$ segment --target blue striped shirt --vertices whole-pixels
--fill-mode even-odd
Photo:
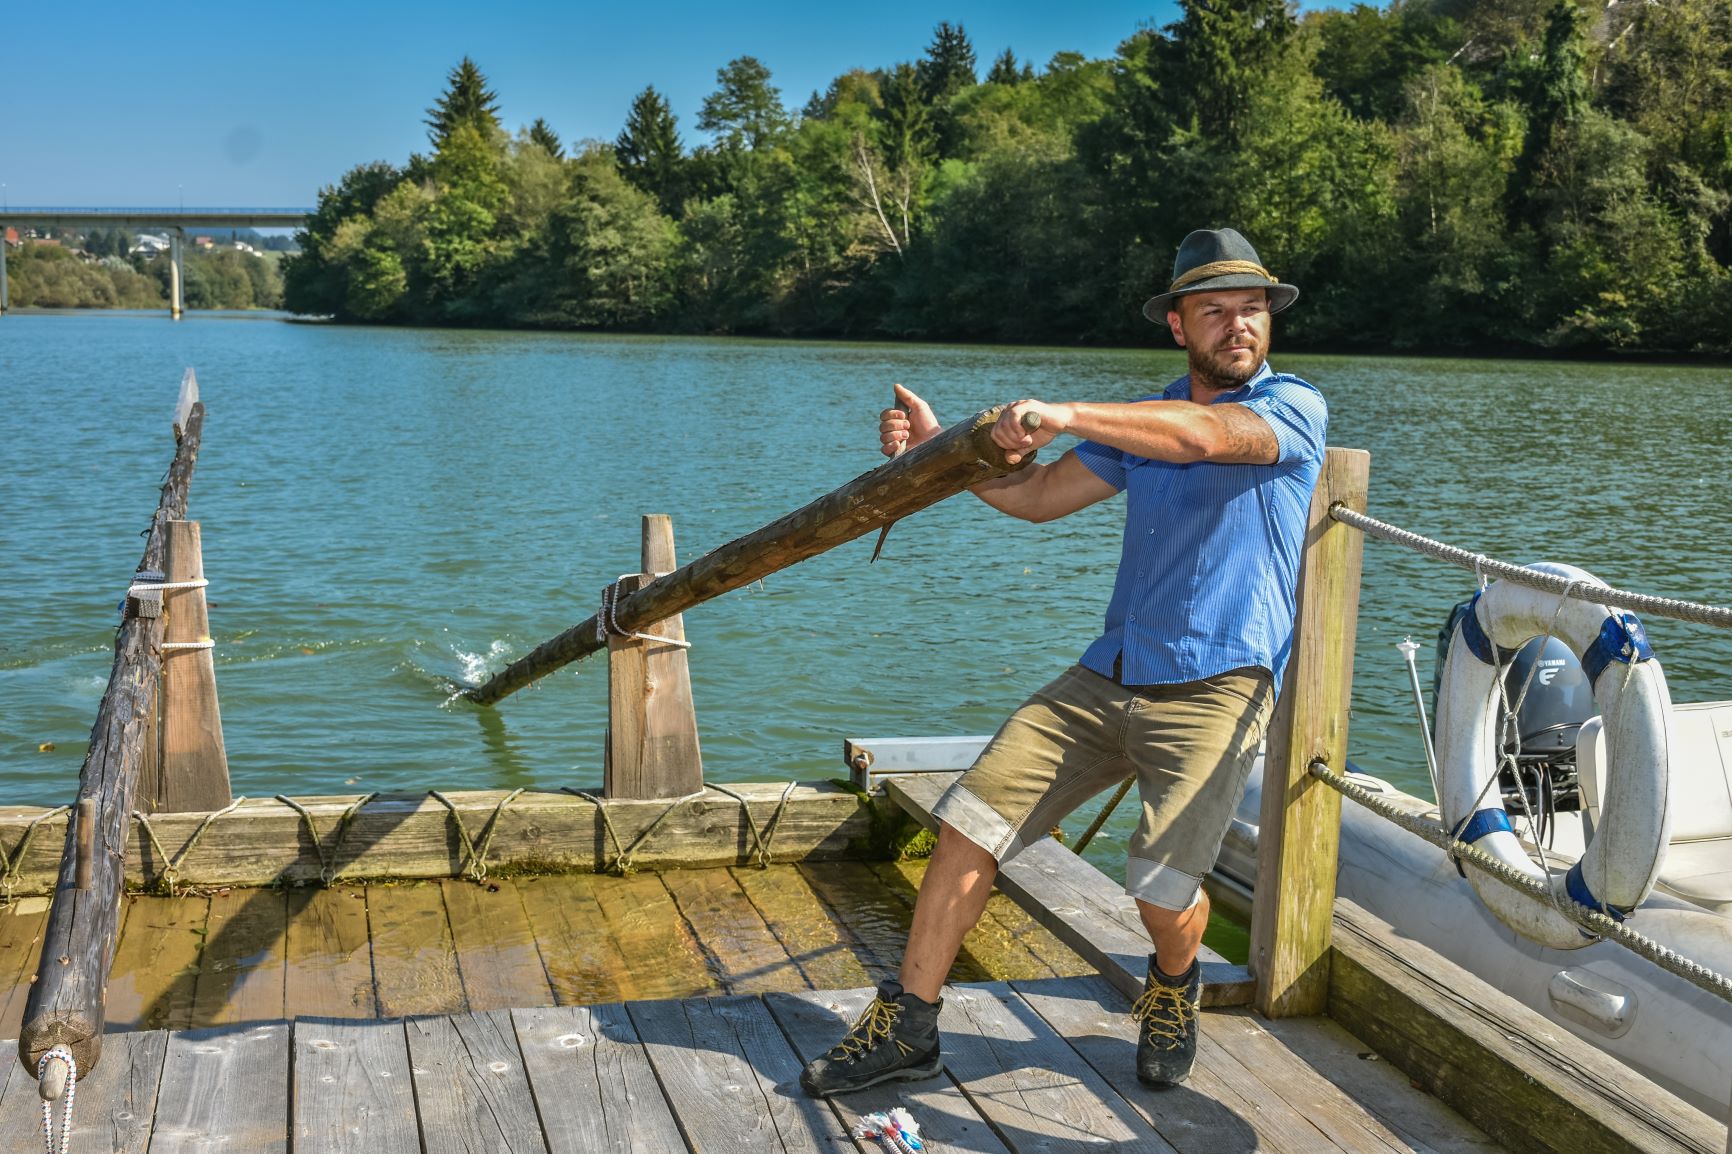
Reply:
[[[1189,682],[1248,665],[1268,669],[1278,688],[1290,653],[1296,604],[1296,584],[1311,496],[1322,467],[1328,408],[1319,390],[1295,376],[1274,373],[1265,363],[1246,385],[1218,397],[1215,403],[1240,403],[1264,418],[1275,432],[1281,454],[1276,465],[1161,462],[1086,440],[1075,449],[1080,460],[1101,479],[1127,493],[1123,551],[1102,635],[1083,653],[1082,664],[1109,678],[1122,653],[1122,682],[1133,685]],[[1172,383],[1158,399],[1190,399],[1189,376]]]

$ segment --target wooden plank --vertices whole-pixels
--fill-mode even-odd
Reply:
[[[674,644],[609,635],[609,717],[604,775],[604,795],[611,798],[679,798],[703,789],[703,770],[686,648]],[[611,595],[621,598],[637,591],[657,576],[677,569],[672,521],[666,514],[647,514],[642,519],[641,573],[620,578]],[[685,640],[682,616],[674,613],[643,632],[677,641]]]
[[[1138,997],[1145,981],[1151,945],[1132,898],[1116,883],[1078,855],[1049,838],[1043,838],[1024,849],[1000,868],[995,886],[1096,969],[1127,997]],[[1202,1002],[1205,1007],[1246,1004],[1254,988],[1247,968],[1232,965],[1206,945],[1198,953],[1203,979]],[[956,775],[908,775],[888,782],[887,794],[927,828],[937,827],[931,810]]]
[[[942,1076],[918,1082],[888,1083],[827,1100],[850,1132],[865,1114],[905,1107],[918,1122],[926,1150],[933,1154],[967,1151],[973,1154],[1010,1154],[1010,1150],[951,1079]],[[833,1048],[876,995],[873,988],[768,994],[763,998],[802,1062],[808,1062]]]
[[[201,1026],[250,1021],[273,1021],[285,1018],[287,901],[281,890],[255,889],[231,889],[212,896],[193,1010],[193,1026]]]
[[[1298,608],[1289,664],[1268,735],[1254,891],[1265,899],[1253,902],[1250,959],[1257,980],[1255,1006],[1267,1018],[1321,1014],[1328,999],[1329,940],[1336,883],[1341,796],[1308,773],[1311,762],[1320,759],[1336,769],[1345,770],[1363,539],[1363,534],[1329,518],[1329,508],[1334,502],[1364,513],[1367,499],[1369,454],[1361,450],[1329,448],[1313,495],[1297,589]]]
[[[911,921],[910,908],[885,889],[866,864],[855,862],[803,863],[798,867],[819,898],[860,943],[863,963],[873,984],[897,976]],[[959,956],[949,975],[954,980],[982,980],[986,977],[970,957]]]
[[[373,953],[373,967],[380,1012],[387,1017],[461,1012],[467,1006],[441,890],[435,882],[367,886],[367,902]]]
[[[1131,1002],[1099,977],[1014,983],[1015,991],[1182,1154],[1216,1154],[1221,1151],[1269,1151],[1273,1154],[1298,1154],[1335,1149],[1316,1128],[1222,1050],[1209,1043],[1225,1013],[1211,1010],[1202,1014],[1199,1055],[1189,1080],[1176,1086],[1151,1089],[1137,1081],[1135,1063],[1138,1028],[1129,1015]]]
[[[77,1086],[70,1154],[144,1154],[149,1142],[169,1034],[164,1031],[113,1033],[105,1039],[103,1058],[94,1071],[82,1073]],[[19,1140],[6,1149],[41,1148],[41,1102],[34,1073],[18,1062],[6,1062],[7,1073],[0,1081],[0,1133]],[[39,1137],[27,1144],[21,1137],[33,1132]],[[58,1129],[60,1112],[56,1108],[55,1121]]]
[[[218,1148],[267,1154],[289,1150],[288,1094],[290,1026],[285,1022],[257,1025],[223,1026],[177,1032],[169,1037],[149,1152],[153,1154],[205,1154]]]
[[[298,812],[272,798],[249,798],[211,824],[180,868],[179,884],[199,887],[276,885],[319,881],[320,861]],[[465,860],[451,812],[425,793],[378,795],[355,814],[335,860],[343,880],[455,877]],[[629,846],[659,818],[661,823],[633,855],[639,869],[705,868],[753,862],[756,845],[737,799],[711,791],[680,802],[619,800],[603,802],[622,842]],[[500,810],[488,861],[495,872],[611,871],[617,854],[593,801],[567,793],[527,791]],[[774,847],[778,861],[856,858],[872,832],[868,806],[855,792],[829,781],[797,784],[777,828]],[[16,895],[52,891],[68,826],[63,816],[40,825],[22,864]],[[478,835],[509,791],[441,791],[455,804],[468,830]],[[162,866],[146,837],[134,836],[125,844],[125,879],[135,888],[154,884]],[[728,785],[747,798],[752,821],[761,829],[781,803],[785,782],[747,782]],[[298,798],[315,819],[330,852],[338,823],[359,795]],[[177,853],[207,815],[166,812],[151,818],[166,852]],[[46,812],[41,807],[0,808],[0,845],[15,846],[29,820]]]
[[[420,1018],[405,1022],[425,1150],[491,1151],[533,1154],[547,1150],[517,1040],[507,1010]]]
[[[628,1014],[620,1004],[513,1010],[512,1018],[551,1154],[664,1154],[685,1149],[685,1144]]]
[[[400,1021],[360,1022],[302,1016],[293,1026],[294,1072],[292,1119],[295,1152],[304,1154],[420,1154],[421,1147],[407,1041]]]
[[[859,940],[836,918],[814,892],[805,877],[793,866],[776,866],[764,871],[750,867],[734,867],[734,878],[763,917],[814,990],[850,989],[872,983],[862,960]]]
[[[661,577],[619,603],[613,621],[626,632],[636,631],[898,520],[977,483],[1026,467],[1036,455],[1029,451],[1013,466],[992,439],[992,429],[1002,409],[989,409],[944,431],[926,442],[768,525],[727,543],[674,572]],[[491,704],[549,673],[602,647],[596,636],[600,616],[595,615],[541,645],[465,695],[481,704]]]
[[[609,884],[611,879],[584,874],[568,874],[518,878],[517,887],[546,968],[555,1002],[560,1005],[582,1005],[619,1001],[630,995],[630,964],[610,931],[595,892],[595,886]]]
[[[289,891],[286,954],[285,1008],[289,1016],[369,1019],[378,1015],[365,887],[342,886],[333,888],[311,887]]]
[[[107,987],[107,1023],[114,1029],[185,1029],[191,1025],[210,900],[202,895],[188,893],[173,897],[134,895],[128,898],[124,934],[117,948]]]
[[[1329,1015],[1505,1146],[1521,1151],[1693,1152],[1718,1154],[1727,1139],[1723,1125],[1419,943],[1401,936],[1348,900],[1337,901]]]
[[[1067,1154],[1098,1150],[1110,1142],[1113,1151],[1173,1153],[1174,1149],[1133,1107],[1118,1095],[1037,1013],[1004,983],[947,986],[944,998],[944,1060],[946,1069],[980,1112],[1013,1149]]]
[[[623,878],[597,879],[595,894],[614,940],[630,963],[629,988],[640,998],[669,998],[690,997],[719,990],[719,982],[707,966],[701,947],[658,875],[638,874]]]
[[[837,1116],[823,1102],[808,1097],[795,1086],[801,1064],[760,999],[746,995],[679,1001],[628,1003],[628,1010],[689,1148],[709,1154],[808,1154],[812,1151],[847,1149],[851,1144]]]
[[[987,911],[1002,927],[1046,966],[1054,976],[1084,976],[1098,973],[1096,969],[1002,891],[997,891],[988,901]],[[916,891],[925,873],[928,863],[925,859],[908,859],[885,864],[901,873]]]
[[[39,898],[16,899],[10,906],[0,907],[0,1038],[15,1040],[18,1035],[30,985],[37,971],[43,931],[47,920],[47,900]]]
[[[1029,949],[999,916],[1001,910],[1018,908],[1003,893],[995,890],[990,896],[981,918],[965,936],[961,948],[990,980],[1024,980],[1055,976],[1055,971]],[[912,909],[916,900],[918,883],[924,872],[923,867],[910,862],[878,862],[869,866],[890,891]]]
[[[115,636],[114,660],[80,773],[77,801],[93,800],[97,818],[91,831],[90,876],[87,887],[79,887],[76,826],[63,823],[62,853],[52,883],[55,899],[46,925],[38,980],[30,987],[19,1038],[19,1058],[31,1067],[52,1045],[68,1045],[81,1069],[95,1069],[105,1027],[105,992],[119,929],[125,858],[137,784],[144,763],[160,666],[161,618],[139,615],[135,599],[132,610]],[[204,407],[194,403],[165,481],[139,570],[161,570],[165,521],[184,517],[187,493],[202,434]]]
[[[809,988],[805,977],[728,870],[695,870],[668,872],[661,877],[703,948],[711,967],[723,989],[730,993],[752,993]]]
[[[146,811],[207,812],[223,808],[232,801],[212,649],[171,648],[210,640],[205,588],[165,589],[163,598],[164,642],[160,704],[161,749],[155,782],[141,783],[139,805]],[[172,519],[164,523],[166,581],[172,583],[204,579],[199,522]]]
[[[465,880],[449,879],[438,883],[443,893],[459,970],[470,1009],[476,1011],[552,1004],[553,991],[515,882],[501,877],[484,885]]]
[[[1408,1077],[1335,1022],[1326,1018],[1268,1019],[1260,1023],[1274,1038],[1313,1070],[1370,1111],[1414,1149],[1430,1148],[1441,1154],[1494,1154],[1502,1149],[1473,1124],[1431,1094],[1416,1089]]]
[[[1209,1033],[1210,1041],[1249,1071],[1254,1071],[1267,1091],[1294,1107],[1337,1148],[1357,1154],[1387,1154],[1391,1151],[1409,1151],[1415,1154],[1437,1154],[1427,1141],[1413,1142],[1387,1125],[1353,1096],[1345,1093],[1286,1048],[1265,1029],[1262,1020],[1242,1011],[1218,1015]],[[1454,1130],[1467,1126],[1457,1118]]]

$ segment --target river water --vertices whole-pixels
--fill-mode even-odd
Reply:
[[[875,418],[897,380],[927,395],[947,422],[1014,397],[1133,399],[1184,371],[1179,352],[824,343],[339,328],[256,315],[15,314],[0,321],[0,399],[10,416],[0,552],[0,803],[55,804],[70,798],[111,659],[116,603],[134,568],[173,444],[169,426],[182,369],[195,366],[209,413],[189,511],[202,525],[225,736],[237,795],[601,784],[606,663],[573,666],[489,711],[447,702],[450,681],[479,678],[594,611],[604,583],[638,567],[640,513],[671,513],[682,561],[756,527],[877,464]],[[1118,554],[1122,498],[1045,527],[1012,522],[964,495],[898,525],[876,565],[866,538],[686,614],[706,775],[717,781],[840,776],[843,737],[986,733],[1032,689],[1073,661],[1099,628]],[[1732,377],[1724,368],[1281,355],[1271,361],[1318,384],[1331,403],[1330,443],[1370,449],[1372,514],[1506,559],[1572,561],[1615,585],[1729,603],[1726,446],[1732,442]],[[1373,540],[1366,544],[1351,741],[1355,761],[1416,793],[1430,792],[1398,642],[1409,633],[1429,647],[1447,607],[1472,589],[1472,576]],[[1677,700],[1732,698],[1732,635],[1657,619],[1648,623]],[[1089,852],[1115,873],[1130,829],[1129,806]]]

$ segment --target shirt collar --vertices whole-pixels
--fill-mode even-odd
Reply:
[[[1215,403],[1244,401],[1260,384],[1275,375],[1265,359],[1251,379],[1237,389],[1221,395]],[[1162,395],[1163,399],[1171,400],[1175,399],[1189,400],[1191,395],[1191,375],[1186,374],[1168,386]]]

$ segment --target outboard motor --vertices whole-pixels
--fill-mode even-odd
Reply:
[[[1500,769],[1499,781],[1505,807],[1512,817],[1531,812],[1537,817],[1542,838],[1550,812],[1578,810],[1581,804],[1575,757],[1575,741],[1580,726],[1598,712],[1591,687],[1577,657],[1564,642],[1556,638],[1536,638],[1518,651],[1505,676],[1505,694],[1512,705],[1520,701],[1513,733],[1503,712],[1499,729],[1515,756],[1521,779],[1519,783],[1506,765]],[[1453,608],[1438,636],[1434,666],[1433,715],[1449,645],[1457,624],[1472,602],[1464,600]]]

